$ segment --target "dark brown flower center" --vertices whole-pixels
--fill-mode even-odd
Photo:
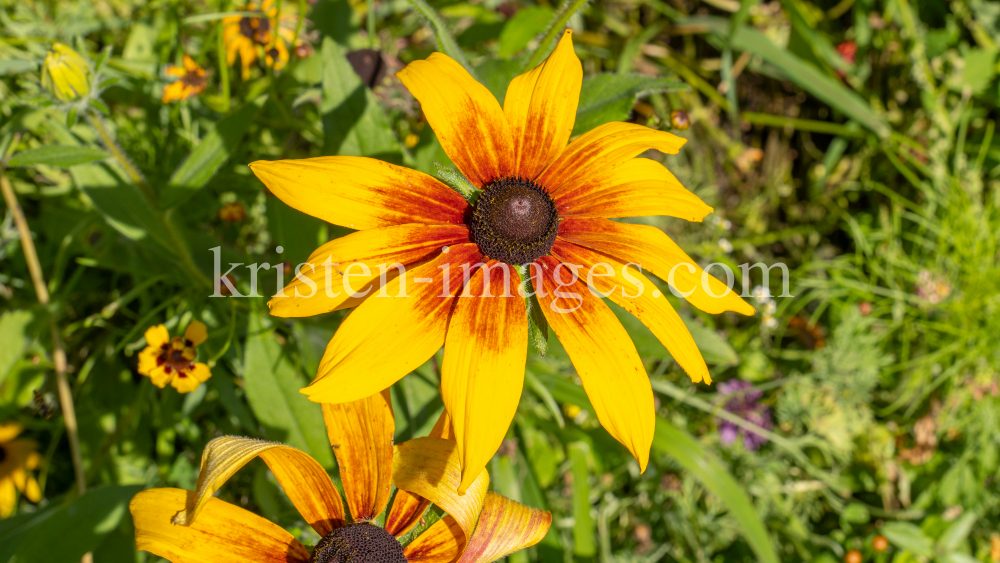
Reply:
[[[393,536],[380,527],[366,523],[357,523],[345,527],[339,528],[328,534],[317,544],[310,559],[311,563],[406,563],[402,545]]]
[[[269,33],[271,24],[269,19],[264,17],[245,17],[240,20],[240,30],[241,34],[261,44],[267,43],[269,39]]]
[[[3,446],[1,444],[0,447],[0,463],[4,462],[7,456],[6,452]]]
[[[518,178],[504,178],[488,184],[476,202],[470,223],[472,239],[486,257],[515,265],[527,264],[548,253],[553,246],[558,229],[558,217],[554,202],[545,190],[529,180]]]
[[[174,337],[171,341],[161,346],[161,352],[157,360],[157,364],[165,367],[165,371],[169,374],[175,371],[182,376],[193,367],[194,361],[197,356],[197,352],[191,341],[183,339],[179,337]]]

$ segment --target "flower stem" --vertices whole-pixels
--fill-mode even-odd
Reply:
[[[53,346],[53,361],[55,367],[60,404],[69,440],[78,494],[82,495],[86,490],[86,486],[79,443],[78,428],[73,399],[67,378],[67,362],[64,344],[53,314],[48,309],[50,297],[42,272],[40,264],[26,219],[17,201],[16,196],[2,166],[0,166],[0,189],[17,226],[24,255],[39,303],[48,313],[48,320]]]
[[[541,63],[543,57],[547,56],[551,50],[554,43],[561,34],[569,19],[580,9],[584,6],[588,0],[566,0],[562,5],[549,29],[537,48],[523,68],[526,69],[532,69]]]

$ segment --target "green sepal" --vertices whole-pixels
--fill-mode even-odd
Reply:
[[[471,184],[467,178],[461,173],[452,168],[444,166],[436,162],[433,163],[437,170],[437,176],[450,187],[464,197],[470,205],[474,205],[476,201],[481,193],[480,189]]]
[[[548,346],[547,342],[549,333],[549,325],[542,312],[541,307],[535,295],[528,296],[526,287],[530,282],[527,272],[527,267],[522,265],[514,266],[522,281],[519,290],[525,295],[525,302],[529,327],[529,341],[538,353],[540,355],[544,357],[547,353]]]

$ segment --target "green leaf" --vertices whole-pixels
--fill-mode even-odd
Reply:
[[[740,29],[732,36],[732,48],[749,52],[760,57],[780,70],[792,82],[825,103],[845,114],[848,118],[856,121],[882,137],[888,136],[890,130],[888,126],[859,95],[808,63],[774,44],[766,35],[752,28],[746,27]]]
[[[694,437],[661,418],[657,417],[653,443],[653,448],[663,451],[671,456],[695,477],[725,505],[740,524],[742,533],[759,560],[766,563],[778,563],[779,559],[762,520],[743,488],[728,471],[726,467],[717,457],[706,450]]]
[[[258,420],[265,426],[266,434],[269,439],[281,441],[300,449],[309,454],[325,467],[333,467],[332,451],[327,438],[319,404],[312,402],[300,391],[307,383],[282,345],[278,343],[273,333],[270,318],[254,308],[249,317],[249,325],[244,357],[243,381],[247,399]]]
[[[447,29],[444,23],[432,7],[423,0],[409,0],[410,4],[428,21],[434,33],[438,43],[439,50],[461,64],[464,67],[475,77],[473,69],[469,64],[461,50]]]
[[[942,553],[948,553],[956,550],[968,538],[973,526],[978,518],[978,514],[972,511],[969,511],[964,513],[947,528],[938,540],[937,544],[938,550]]]
[[[578,556],[585,557],[593,557],[596,552],[595,539],[596,535],[595,524],[590,512],[591,508],[590,499],[590,486],[589,482],[590,472],[588,465],[589,447],[585,442],[575,442],[567,445],[573,479],[572,486],[572,511],[574,520],[573,529],[573,553]]]
[[[499,48],[498,57],[506,58],[519,52],[525,48],[532,39],[547,29],[548,25],[554,14],[554,10],[546,6],[532,6],[518,10],[516,14],[507,21],[499,37]]]
[[[634,74],[621,75],[609,73],[605,73],[586,77],[583,82],[573,135],[581,134],[605,123],[626,120],[638,97],[658,92],[679,90],[687,88],[683,83],[672,79]]]
[[[476,71],[481,83],[491,91],[501,105],[503,104],[507,89],[511,81],[520,74],[523,62],[523,58],[506,59],[488,58],[476,67]]]
[[[158,212],[154,209],[134,184],[124,178],[118,168],[113,168],[104,163],[77,166],[70,169],[70,174],[76,184],[87,196],[102,215],[109,225],[131,240],[136,241],[151,239],[165,249],[172,249],[172,243]]]
[[[27,329],[33,318],[32,312],[25,310],[11,310],[0,315],[0,342],[5,343],[0,348],[0,385],[2,385],[8,374],[15,364],[23,355],[27,345]]]
[[[964,56],[964,65],[962,77],[963,85],[971,89],[973,95],[980,95],[989,87],[996,75],[996,63],[998,52],[993,49],[977,49],[969,50]]]
[[[847,505],[841,514],[841,518],[845,521],[852,524],[866,524],[870,519],[870,513],[867,507],[860,503],[855,502]]]
[[[11,59],[6,59],[0,60],[0,76],[19,74],[32,71],[38,67],[38,63],[33,60],[9,58]]]
[[[57,508],[40,521],[35,520],[33,526],[20,529],[21,542],[15,557],[19,563],[50,563],[56,561],[79,561],[83,555],[94,550],[108,533],[115,530],[127,513],[129,500],[141,490],[142,486],[106,486],[93,489],[66,505]]]
[[[713,365],[734,366],[739,365],[739,357],[737,353],[727,340],[722,337],[714,330],[703,325],[686,315],[681,315],[682,320],[692,335],[706,362]]]
[[[21,152],[13,156],[9,162],[9,166],[23,166],[44,165],[62,167],[69,167],[107,159],[111,156],[102,149],[92,147],[74,146],[44,146]]]
[[[266,98],[260,96],[257,100],[246,105],[218,122],[204,137],[172,175],[163,196],[164,205],[169,208],[178,205],[206,185],[228,159],[238,145]]]
[[[401,151],[387,119],[373,92],[363,84],[351,66],[340,46],[330,38],[325,38],[322,45],[323,69],[323,98],[320,108],[323,118],[324,140],[324,154],[333,155],[364,156],[397,162],[401,162]]]
[[[888,522],[882,527],[881,532],[890,542],[899,548],[926,557],[932,557],[934,545],[932,540],[926,536],[918,526],[908,522]]]

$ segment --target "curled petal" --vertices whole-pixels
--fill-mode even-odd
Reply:
[[[197,521],[186,527],[173,523],[170,519],[195,501],[195,493],[179,489],[161,488],[142,491],[131,500],[130,507],[136,532],[136,548],[164,558],[175,563],[309,563],[309,553],[294,537],[282,528],[244,509],[211,497],[205,499]]]
[[[354,521],[373,519],[384,510],[389,500],[393,454],[392,441],[395,427],[389,390],[387,389],[370,397],[347,403],[335,404],[323,403],[322,409],[328,436],[337,460],[345,493]]]
[[[458,488],[461,482],[461,464],[455,441],[426,437],[407,441],[396,446],[393,469],[393,481],[397,488],[420,496],[432,502],[453,517],[464,534],[462,545],[471,536],[480,513],[489,483],[489,476],[484,469],[464,494],[458,494]]]
[[[543,539],[549,530],[552,518],[549,512],[528,507],[491,492],[487,494],[479,521],[471,540],[463,553],[459,563],[491,563],[519,550],[535,545]]]
[[[185,510],[178,513],[172,521],[177,524],[191,526],[219,487],[248,462],[259,456],[265,461],[292,502],[306,521],[322,536],[343,525],[345,519],[341,499],[325,470],[312,458],[300,450],[278,443],[255,439],[229,436],[224,436],[210,441],[204,449],[196,494],[190,497]]]
[[[395,536],[400,537],[413,529],[429,506],[431,502],[418,495],[399,489],[394,498],[392,506],[386,518],[385,527],[386,531]],[[454,440],[451,422],[447,410],[443,410],[428,437]]]

